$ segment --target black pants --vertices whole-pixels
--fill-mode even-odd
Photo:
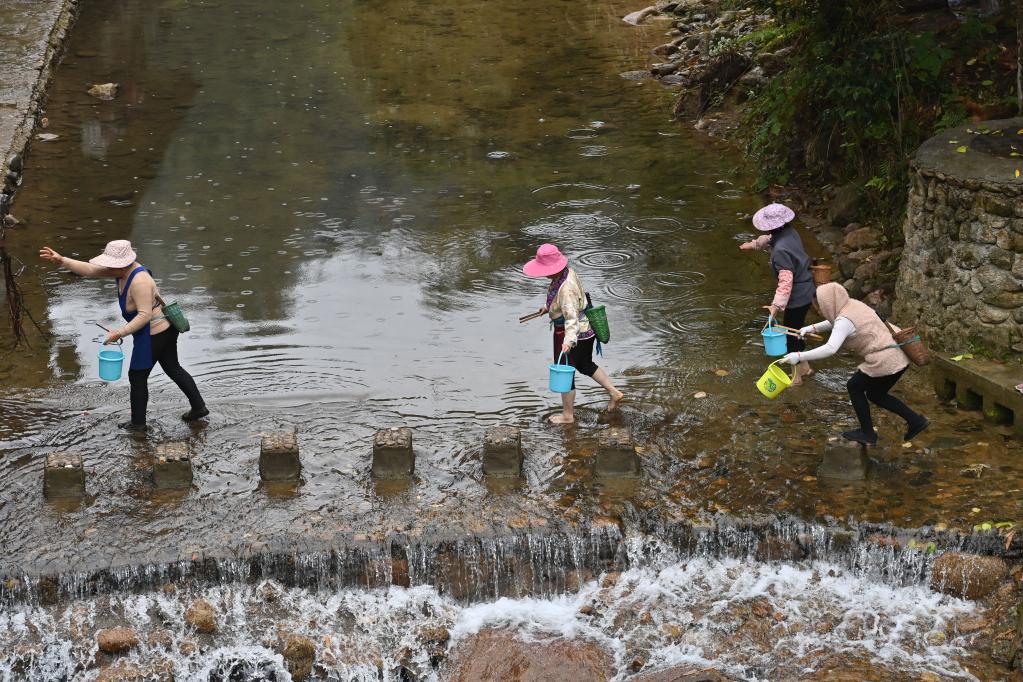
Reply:
[[[797,330],[801,328],[805,325],[806,317],[811,304],[807,304],[799,307],[785,308],[782,323],[783,325]],[[805,350],[806,345],[805,340],[794,336],[786,336],[787,352],[800,352]]]
[[[576,345],[570,350],[566,357],[568,364],[575,368],[577,372],[591,377],[600,368],[592,361],[592,356],[595,343],[597,337],[592,337],[588,339],[577,341]],[[555,362],[557,362],[560,354],[560,345],[555,354]],[[573,377],[572,390],[576,388],[574,375]]]
[[[177,352],[178,331],[172,327],[151,337],[151,346],[154,365],[159,362],[166,375],[172,379],[188,399],[192,410],[201,410],[205,405],[194,381],[187,371],[180,365]],[[148,378],[152,370],[151,369],[129,370],[128,375],[130,386],[131,422],[136,425],[145,425],[148,399]]]
[[[904,369],[892,375],[881,377],[871,377],[858,370],[851,377],[847,383],[847,387],[852,405],[860,424],[862,431],[869,434],[874,432],[868,400],[876,405],[901,417],[911,426],[920,423],[923,418],[898,399],[888,393],[899,380],[905,371]]]

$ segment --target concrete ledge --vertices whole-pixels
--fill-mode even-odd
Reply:
[[[82,460],[80,456],[72,453],[55,452],[47,455],[44,473],[44,494],[47,499],[72,498],[83,497],[85,493],[85,474]]]
[[[272,481],[286,481],[299,479],[301,472],[301,465],[296,431],[270,433],[262,437],[259,465],[260,476],[263,480]]]
[[[869,460],[866,446],[838,439],[829,440],[825,446],[823,458],[818,470],[818,478],[847,481],[866,480],[869,467]]]
[[[179,442],[159,444],[156,448],[153,459],[153,479],[156,489],[167,490],[190,488],[193,477],[192,464],[186,443]]]
[[[599,476],[612,476],[623,477],[638,476],[640,472],[640,461],[630,432],[627,428],[612,427],[600,433],[596,452],[595,473]]]
[[[372,474],[375,478],[384,479],[400,479],[412,477],[414,470],[414,457],[411,429],[405,427],[377,430],[373,442],[372,465]]]
[[[521,476],[523,457],[521,445],[521,433],[518,427],[492,427],[487,430],[484,437],[483,472],[489,476]]]
[[[1014,388],[1018,384],[1023,383],[1023,367],[1013,364],[1003,364],[981,359],[965,359],[954,363],[946,354],[934,354],[932,362],[932,378],[938,398],[948,399],[953,396],[962,409],[983,410],[985,418],[992,422],[1013,424],[1017,435],[1023,435],[1023,395]]]

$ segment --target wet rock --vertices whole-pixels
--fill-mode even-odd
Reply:
[[[217,630],[216,614],[213,607],[206,599],[198,599],[185,611],[185,621],[199,632],[205,634],[214,634]]]
[[[609,589],[617,585],[618,581],[620,580],[621,574],[620,572],[611,572],[606,575],[602,581],[601,586],[604,589]]]
[[[851,252],[877,247],[879,239],[877,233],[869,227],[864,227],[847,234],[843,242],[843,251]]]
[[[644,22],[647,18],[654,14],[658,11],[656,6],[650,6],[643,9],[630,13],[623,18],[624,22],[634,26],[637,26]]]
[[[459,642],[452,653],[448,682],[476,682],[480,680],[500,680],[504,682],[538,682],[550,680],[575,680],[593,682],[609,680],[614,673],[613,656],[596,643],[584,640],[557,640],[550,642],[525,642],[517,639],[513,633],[499,630],[484,630]]]
[[[738,679],[728,676],[713,669],[708,669],[691,665],[682,665],[647,672],[628,678],[629,682],[731,682]]]
[[[147,645],[151,648],[163,648],[170,649],[173,643],[173,637],[169,630],[161,629],[150,632],[146,637]]]
[[[284,659],[288,670],[293,680],[300,682],[307,679],[311,675],[316,652],[316,645],[310,638],[294,633],[284,633],[281,638],[276,648]]]
[[[644,70],[634,70],[620,73],[620,77],[627,80],[642,81],[651,77],[650,71]]]
[[[446,655],[447,646],[450,639],[450,633],[447,628],[440,626],[434,627],[424,627],[417,630],[417,637],[424,645],[425,652],[434,666],[438,665]]]
[[[843,226],[853,221],[856,217],[860,207],[861,200],[860,183],[852,182],[838,188],[828,207],[828,221],[835,226]]]
[[[115,83],[106,83],[104,84],[95,84],[89,87],[87,91],[89,95],[99,99],[108,101],[114,99],[118,92],[119,84]]]
[[[132,629],[124,627],[116,627],[114,628],[102,630],[97,633],[97,640],[99,648],[102,652],[109,654],[118,654],[129,650],[138,646],[139,640],[137,633]]]
[[[995,557],[976,555],[957,552],[946,552],[936,559],[932,568],[931,589],[962,598],[977,599],[989,595],[1008,574],[1008,567],[1003,560]]]
[[[94,682],[142,682],[146,680],[147,676],[138,665],[128,660],[121,660],[108,668],[102,670],[96,678]]]

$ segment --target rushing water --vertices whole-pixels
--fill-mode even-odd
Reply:
[[[733,149],[695,136],[669,121],[670,93],[618,75],[644,66],[665,25],[625,28],[618,18],[635,7],[623,0],[420,3],[89,0],[51,89],[46,113],[55,141],[34,143],[14,212],[26,225],[8,244],[28,267],[22,281],[29,309],[50,336],[0,358],[0,576],[81,576],[153,564],[158,572],[202,556],[220,560],[261,547],[317,552],[343,538],[424,537],[556,526],[604,518],[644,526],[716,512],[793,514],[806,519],[851,517],[909,527],[939,524],[968,529],[975,523],[1016,518],[1023,476],[1012,464],[1020,449],[1009,433],[935,402],[920,375],[899,386],[936,424],[912,449],[898,447],[899,424],[879,418],[886,442],[859,480],[834,480],[820,470],[825,444],[852,418],[843,393],[848,361],[824,364],[807,386],[768,404],[752,388],[766,362],[759,344],[760,309],[773,288],[764,256],[737,252],[759,198],[743,190],[753,175]],[[39,264],[34,253],[44,243],[71,257],[89,258],[114,238],[131,238],[168,298],[180,301],[193,324],[179,350],[213,410],[208,425],[186,426],[176,419],[185,403],[160,371],[152,377],[149,437],[131,438],[114,428],[127,411],[127,385],[96,380],[97,324],[117,323],[113,283],[81,280]],[[619,415],[604,416],[602,391],[582,380],[580,424],[563,430],[543,423],[558,402],[545,385],[551,334],[542,320],[520,326],[515,319],[542,304],[543,283],[522,277],[520,266],[547,239],[565,249],[597,302],[608,305],[613,337],[599,360],[629,397]],[[869,598],[907,603],[884,613],[912,631],[876,629],[862,649],[896,667],[957,671],[953,651],[919,650],[919,637],[967,607],[926,595],[911,581]],[[721,556],[702,564],[678,557],[664,564],[636,562],[630,582],[671,589],[691,570],[712,576],[711,595],[728,593],[730,574],[742,568],[802,586],[814,569],[755,568]],[[354,599],[377,605],[431,604],[458,633],[468,619],[497,619],[414,584],[407,592],[288,592],[299,612]],[[376,483],[368,477],[370,438],[375,429],[401,424],[415,428],[416,478],[408,483]],[[483,428],[501,423],[523,426],[525,469],[521,482],[487,481],[478,462]],[[260,484],[257,467],[259,434],[295,426],[300,436],[304,480],[297,486]],[[606,423],[630,426],[640,444],[644,477],[625,481],[595,477],[591,455]],[[44,502],[41,463],[55,449],[80,452],[88,470],[88,496],[80,503]],[[164,440],[186,440],[195,461],[195,481],[188,492],[155,494],[148,475],[153,445]],[[495,615],[531,608],[564,616],[599,588],[558,583],[529,603],[489,605]],[[140,615],[174,599],[150,595],[90,597],[78,605],[99,614],[113,601]],[[843,579],[819,583],[831,610],[873,588]],[[773,662],[735,660],[721,650],[713,656],[752,676],[771,676]],[[46,642],[49,665],[78,665],[60,634]],[[225,647],[259,647],[254,627],[238,621]],[[658,644],[656,660],[700,655],[696,643]],[[119,97],[103,103],[85,94],[88,83],[119,82]],[[987,464],[986,479],[963,478],[966,464]],[[58,607],[40,606],[31,618],[64,619]],[[608,643],[618,635],[603,624],[585,631]],[[9,641],[27,613],[0,622]],[[220,598],[233,588],[244,602],[251,589],[201,586]],[[209,659],[180,661],[192,673]],[[914,623],[922,603],[932,621]]]
[[[875,546],[875,562],[858,568],[847,562],[761,563],[742,556],[721,556],[706,550],[682,554],[667,543],[634,536],[623,543],[624,557],[631,568],[582,580],[570,594],[530,595],[469,603],[431,585],[322,590],[287,588],[274,581],[185,589],[169,584],[166,589],[85,599],[66,606],[37,605],[0,616],[0,679],[71,679],[108,659],[99,654],[93,633],[103,627],[128,626],[137,631],[141,644],[126,657],[144,672],[172,668],[177,679],[288,679],[278,645],[280,632],[304,634],[316,645],[316,678],[340,680],[444,680],[449,657],[465,639],[485,629],[510,629],[529,640],[571,639],[592,642],[609,653],[613,663],[606,676],[621,680],[637,670],[679,665],[717,669],[748,680],[793,679],[837,668],[872,679],[902,679],[928,671],[948,679],[984,679],[972,650],[977,612],[972,603],[943,596],[890,577],[901,561]],[[217,623],[216,637],[198,634],[185,624],[185,611],[200,596],[215,606]],[[537,555],[523,565],[527,573],[544,571],[545,562]],[[437,645],[422,633],[450,632],[450,640]],[[916,560],[903,557],[905,569]]]

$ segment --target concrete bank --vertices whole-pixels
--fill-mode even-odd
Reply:
[[[4,76],[0,81],[0,216],[7,214],[11,196],[18,186],[21,175],[21,158],[25,155],[41,114],[50,77],[59,61],[64,43],[82,0],[4,0],[0,5],[0,62],[4,67]]]

